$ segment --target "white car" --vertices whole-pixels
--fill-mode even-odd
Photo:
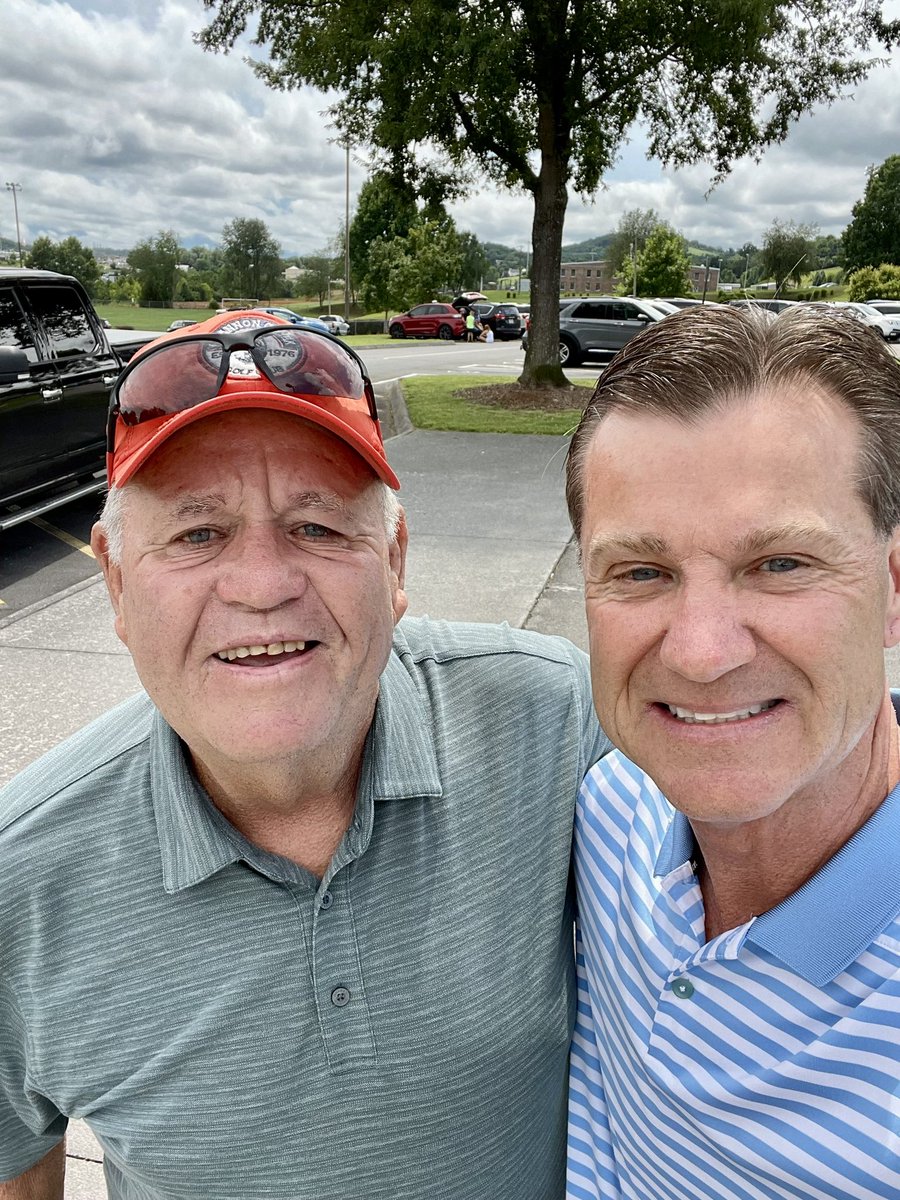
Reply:
[[[833,301],[832,306],[845,311],[863,323],[878,330],[885,340],[894,341],[900,340],[900,316],[890,316],[862,302]]]
[[[340,336],[344,336],[350,332],[350,325],[337,314],[321,314],[317,319],[327,325],[331,333]]]

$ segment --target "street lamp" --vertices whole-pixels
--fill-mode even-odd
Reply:
[[[14,202],[15,221],[19,263],[21,268],[24,264],[22,250],[17,201],[17,193],[22,190],[20,182],[5,182],[6,189],[12,193]]]

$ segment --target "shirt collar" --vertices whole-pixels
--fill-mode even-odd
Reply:
[[[900,816],[900,788],[898,784],[866,822],[823,867],[784,902],[750,922],[745,940],[773,955],[814,986],[824,987],[855,961],[900,912]],[[662,877],[694,858],[695,839],[688,819],[676,810],[660,846],[654,874]],[[894,692],[891,699],[900,722],[900,692]]]
[[[224,817],[214,811],[192,772],[181,740],[158,711],[154,711],[150,757],[151,787],[160,846],[164,890],[173,893],[194,885],[244,857],[240,836],[232,837]],[[375,715],[366,741],[361,779],[373,801],[440,797],[443,792],[428,705],[404,660],[393,651],[381,678]]]

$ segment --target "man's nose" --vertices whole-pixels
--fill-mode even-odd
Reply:
[[[742,611],[741,598],[724,586],[684,586],[677,599],[660,647],[660,661],[669,669],[687,679],[698,682],[711,682],[753,660],[757,651],[755,637],[747,622],[747,614]]]
[[[302,595],[308,586],[308,579],[298,560],[298,551],[286,544],[280,531],[273,523],[261,522],[241,530],[224,552],[220,560],[221,566],[216,589],[219,599],[227,604],[236,605],[255,611],[264,611],[276,609]]]

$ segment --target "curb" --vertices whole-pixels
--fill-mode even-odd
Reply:
[[[414,428],[409,416],[401,384],[396,379],[377,385],[374,390],[383,436],[385,440],[411,432]]]

